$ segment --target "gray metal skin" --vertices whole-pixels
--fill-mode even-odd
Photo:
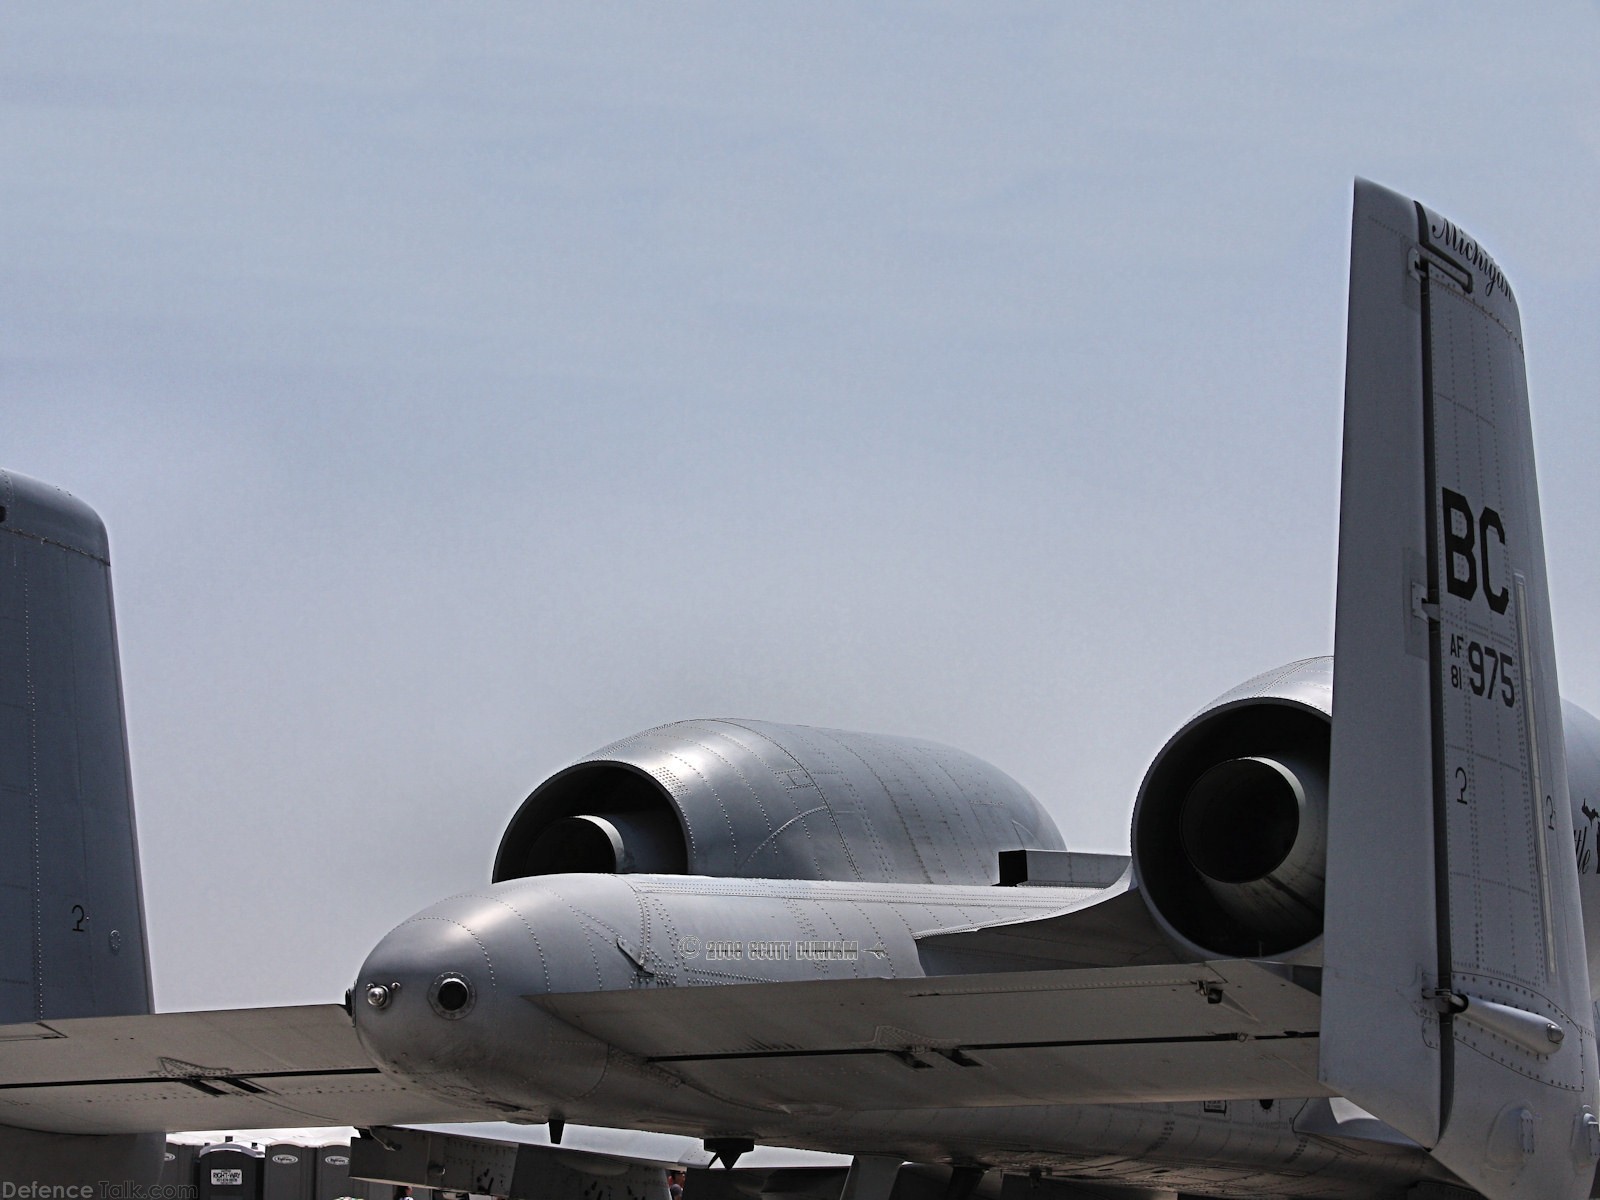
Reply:
[[[1194,959],[1266,953],[1308,962],[1319,961],[1314,930],[1270,946],[1257,945],[1240,927],[1248,923],[1218,893],[1224,889],[1205,879],[1190,861],[1183,847],[1181,809],[1187,798],[1189,784],[1211,766],[1242,756],[1270,756],[1277,760],[1325,762],[1332,707],[1333,659],[1322,657],[1292,662],[1243,682],[1200,710],[1167,741],[1148,769],[1137,798],[1132,825],[1133,871],[1156,923],[1172,944]],[[1316,837],[1317,822],[1301,821],[1301,837]]]
[[[922,742],[740,722],[685,722],[607,747],[538,788],[506,832],[493,885],[425,908],[380,942],[359,975],[354,1020],[372,1058],[413,1085],[450,1098],[490,1098],[513,1115],[701,1134],[734,1133],[794,1146],[1053,1169],[1151,1186],[1236,1189],[1251,1180],[1284,1195],[1363,1195],[1427,1176],[1426,1157],[1413,1147],[1373,1141],[1354,1151],[1296,1133],[1290,1123],[1306,1102],[1208,1112],[1201,1105],[939,1108],[933,1090],[925,1110],[849,1110],[781,1112],[703,1093],[666,1071],[633,1061],[527,1001],[533,995],[812,979],[913,978],[924,973],[915,935],[1047,917],[1094,895],[1083,888],[994,887],[996,852],[1014,845],[1059,846],[1059,836],[1021,786],[976,760]],[[667,804],[681,820],[692,864],[715,864],[726,876],[573,874],[507,879],[532,840],[529,826],[615,805],[618,767],[645,783],[633,798]],[[1208,707],[1172,739],[1179,749],[1219,718],[1264,706],[1284,706],[1326,722],[1330,663],[1314,658],[1252,681]],[[751,935],[778,948],[801,942],[858,941],[860,952],[845,958],[749,957]],[[470,1004],[448,1012],[438,1001],[445,980],[470,986]],[[747,822],[741,840],[713,837],[736,812]],[[737,960],[711,957],[719,943],[745,947]],[[384,1006],[362,1002],[373,985],[388,989]],[[892,837],[902,841],[898,855],[876,852]],[[573,780],[595,784],[589,803]]]
[[[1067,1008],[1060,952],[1080,918],[1095,925],[1128,998],[1148,963],[1173,965],[1152,992],[1183,993],[1185,1026],[1128,1042],[1219,1044],[1185,1032],[1226,1026],[1192,1018],[1246,1002],[1307,1007],[1326,947],[1261,897],[1282,889],[1203,870],[1183,829],[1194,782],[1244,759],[1278,764],[1265,770],[1315,813],[1330,698],[1328,660],[1306,660],[1249,682],[1201,712],[1159,754],[1139,793],[1129,878],[1112,888],[995,887],[1001,851],[1055,852],[1061,839],[1027,792],[988,765],[931,743],[736,721],[692,722],[647,731],[574,766],[536,790],[505,833],[491,885],[444,900],[400,925],[368,956],[353,994],[356,1033],[365,1052],[394,1079],[460,1113],[489,1104],[513,1119],[623,1126],[856,1153],[864,1163],[904,1158],[1030,1172],[1171,1194],[1396,1197],[1450,1177],[1420,1146],[1326,1092],[1250,1094],[1234,1084],[1227,1103],[1062,1103],[1084,1093],[1055,1085],[1040,1103],[948,1103],[965,1062],[886,1020],[859,1053],[904,1073],[888,1091],[838,1086],[819,1062],[806,1104],[773,1087],[718,1088],[667,1061],[646,1061],[580,1027],[604,1027],[606,1002],[627,1017],[726,1009],[648,1008],[663,992],[695,1000],[775,985],[798,1009],[805,981],[835,981],[811,992],[844,1011],[864,996],[981,998],[969,1018]],[[138,875],[125,775],[100,809],[71,785],[96,776],[96,757],[123,746],[103,547],[93,515],[42,486],[5,476],[30,556],[11,558],[5,653],[35,654],[31,621],[51,630],[38,644],[51,684],[22,694],[30,706],[53,687],[68,699],[28,710],[29,734],[0,742],[11,763],[44,758],[36,730],[61,757],[55,772],[29,770],[24,802],[44,845],[74,846],[102,865],[111,894],[88,913],[135,929]],[[33,1007],[12,1020],[112,1011],[141,1000],[103,955],[52,992],[60,935],[45,918],[64,897],[38,884],[28,892],[35,965],[20,981]],[[1600,930],[1594,839],[1600,834],[1600,723],[1570,707],[1562,720],[1571,809],[1574,861],[1574,902],[1588,931]],[[40,1177],[82,1165],[114,1140],[0,1132],[0,1163],[35,1152]],[[1013,965],[1005,988],[962,993],[958,981],[1006,942],[1032,941],[1045,966]],[[1241,1032],[1242,1054],[1299,1071],[1319,1026],[1309,1022],[1258,1044]],[[1284,884],[1300,906],[1319,904],[1318,846],[1295,843]],[[1191,1096],[1225,1077],[1192,1071],[1121,1096]],[[1246,965],[1253,954],[1279,970],[1235,973],[1213,997],[1204,983],[1219,958]],[[1405,862],[1348,876],[1370,892],[1410,880]],[[30,590],[65,554],[99,563],[98,570],[66,568],[56,592]],[[1114,1025],[1130,1001],[1100,992],[1087,1007],[1091,1020]],[[817,1049],[769,1035],[751,1056],[764,1062]],[[1380,608],[1425,613],[1426,597],[1385,591]],[[13,837],[12,879],[42,870]],[[329,1063],[325,1049],[292,1060],[312,1075]],[[50,627],[51,615],[80,608],[89,618]],[[86,715],[56,719],[93,693]],[[1085,978],[1101,962],[1071,959]],[[1031,1056],[1040,1042],[1000,1048]],[[62,653],[84,639],[87,658]],[[569,854],[584,870],[557,870]]]
[[[1326,910],[1319,1079],[1421,1142],[1471,1186],[1497,1200],[1588,1196],[1600,1161],[1600,1093],[1580,882],[1571,853],[1574,836],[1519,311],[1514,292],[1489,253],[1459,227],[1423,205],[1366,181],[1356,181],[1354,206],[1335,634],[1337,698],[1328,775],[1332,795],[1326,862],[1329,879],[1384,880],[1384,886],[1330,886]]]
[[[607,1047],[529,1009],[527,994],[760,981],[904,976],[918,960],[914,932],[1044,916],[1091,893],[1090,889],[995,889],[1000,849],[1061,848],[1059,832],[1031,795],[992,766],[943,746],[908,739],[738,721],[694,721],[665,726],[609,746],[554,776],[529,797],[502,839],[492,888],[447,899],[410,919],[385,938],[362,969],[357,1028],[378,1058],[444,1096],[487,1092],[520,1109],[525,1081],[537,1079],[554,1102],[590,1094],[608,1072]],[[579,873],[517,877],[538,832],[582,812],[616,813],[619,804],[666,809],[682,832],[678,855],[692,875]],[[854,955],[752,959],[748,942],[856,941]],[[453,974],[475,991],[470,1007],[442,1017],[436,989]],[[361,1001],[371,986],[390,986],[392,998],[380,1009]],[[719,948],[737,941],[739,958]]]
[[[41,1019],[149,1013],[151,992],[105,528],[91,508],[60,489],[11,471],[0,471],[0,1020],[7,1024]],[[157,1135],[71,1137],[0,1128],[0,1160],[11,1179],[108,1179],[153,1183],[159,1174],[164,1139]]]
[[[493,873],[495,883],[536,872],[529,860],[541,832],[578,813],[609,814],[624,823],[659,814],[659,824],[640,833],[655,844],[639,848],[635,869],[730,878],[805,879],[856,882],[990,884],[998,880],[997,851],[1018,848],[1063,849],[1058,830],[1032,795],[993,766],[957,749],[916,739],[743,720],[702,720],[671,723],[610,744],[551,777],[525,800],[502,838]]]
[[[1584,929],[1586,933],[1591,993],[1600,997],[1600,955],[1595,944],[1600,937],[1600,720],[1575,704],[1563,701],[1562,714],[1566,748],[1568,782],[1571,799],[1575,859],[1577,867]],[[1596,1002],[1596,1022],[1600,1024],[1600,1002]]]
[[[927,812],[911,813],[926,792],[901,786],[909,775],[933,777],[927,764],[953,752],[894,739],[739,722],[689,722],[652,730],[599,752],[535,791],[508,831],[496,871],[506,876],[528,840],[528,813],[550,823],[585,807],[574,778],[596,781],[593,809],[615,802],[607,772],[621,765],[643,779],[725,869],[753,860],[702,833],[737,808],[756,826],[743,843],[775,853],[769,829],[795,830],[788,867],[796,875],[875,864],[909,876],[900,882],[585,873],[509,878],[435,904],[401,925],[374,950],[359,974],[355,1007],[357,1030],[373,1059],[412,1085],[445,1097],[489,1099],[515,1118],[632,1126],[709,1136],[734,1134],[793,1146],[866,1153],[890,1152],[921,1161],[970,1161],[1208,1194],[1265,1188],[1274,1194],[1338,1197],[1398,1194],[1419,1179],[1444,1178],[1417,1146],[1389,1130],[1333,1141],[1324,1100],[1235,1101],[1219,1114],[1197,1104],[938,1108],[935,1089],[923,1108],[874,1111],[868,1097],[840,1097],[837,1109],[784,1111],[698,1090],[662,1068],[634,1060],[528,1002],[539,995],[811,979],[907,978],[925,974],[915,935],[1047,917],[1091,898],[1089,889],[992,886],[994,853],[939,857],[940,872],[968,871],[966,883],[929,883],[932,843],[886,867],[882,858],[832,838],[845,813],[856,831],[926,822]],[[1208,744],[1213,755],[1233,752],[1230,727],[1262,728],[1271,709],[1293,714],[1286,737],[1304,736],[1305,720],[1325,727],[1331,705],[1331,659],[1294,663],[1235,688],[1186,723],[1157,757],[1141,791],[1139,812],[1159,811],[1166,774]],[[1014,783],[962,756],[972,797],[936,809],[948,816],[1015,803],[1036,838],[1059,844]],[[749,944],[859,941],[861,953],[844,959],[751,958]],[[1192,939],[1189,913],[1153,911],[1174,945],[1196,959],[1213,952]],[[471,1002],[452,1012],[439,1005],[439,987],[451,979],[470,987]],[[860,770],[818,770],[819,746],[836,767],[846,745]],[[1600,744],[1592,739],[1589,796],[1600,795]],[[746,949],[737,960],[708,956],[719,943]],[[1320,949],[1314,940],[1291,957],[1314,965]],[[963,831],[941,828],[935,836],[941,848],[958,842]],[[382,1007],[363,1001],[373,985],[388,989]],[[1591,872],[1585,901],[1600,904],[1600,883]],[[1135,833],[1136,856],[1161,857]],[[1571,719],[1598,733],[1600,724],[1577,712]]]

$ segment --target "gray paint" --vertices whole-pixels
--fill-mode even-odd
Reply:
[[[351,1144],[351,1175],[380,1183],[429,1185],[436,1189],[509,1197],[513,1200],[668,1200],[667,1170],[672,1164],[642,1162],[556,1147],[511,1144],[451,1134],[407,1129],[384,1128],[374,1131],[379,1137],[361,1137]]]
[[[1000,852],[1000,884],[1016,886],[1084,886],[1103,888],[1113,885],[1127,870],[1130,859],[1125,855],[1063,851],[1018,849]]]
[[[73,1185],[95,1184],[102,1180],[155,1183],[161,1179],[164,1155],[164,1138],[158,1134],[141,1133],[89,1136],[0,1127],[0,1180]]]
[[[314,9],[274,10],[244,36],[227,12],[156,0],[170,22],[42,4],[4,39],[18,80],[7,196],[15,276],[2,297],[10,358],[3,464],[67,486],[97,506],[111,529],[158,1004],[171,1010],[335,999],[368,948],[399,916],[480,877],[504,819],[538,781],[578,753],[675,717],[734,714],[931,737],[997,762],[1045,802],[1072,846],[1125,852],[1130,791],[1164,736],[1205,697],[1273,662],[1330,650],[1350,163],[1476,220],[1514,276],[1528,332],[1565,692],[1600,712],[1600,549],[1589,529],[1600,302],[1591,222],[1600,156],[1571,154],[1591,126],[1599,10],[1562,0],[1567,18],[1533,23],[1481,2],[1466,23],[1496,53],[1496,87],[1463,70],[1414,86],[1404,65],[1440,22],[1428,8],[1172,9],[1152,31],[1136,9],[1045,7],[999,22],[972,10],[907,7],[911,25],[844,4],[800,27],[770,8],[735,24],[709,7],[629,36],[589,6],[415,25],[351,13],[335,38]],[[240,822],[209,819],[218,806],[330,835],[316,844],[265,833],[239,858]],[[188,870],[233,856],[236,904],[197,904]],[[209,948],[245,932],[258,950],[227,973],[207,970]],[[309,949],[275,931],[325,928]]]
[[[105,531],[94,512],[65,492],[12,472],[0,472],[0,665],[0,893],[0,927],[5,930],[0,968],[0,1019],[9,1022],[39,1018],[150,1012],[150,985]]]
[[[314,1189],[317,1149],[289,1143],[271,1143],[264,1147],[262,1162],[262,1200],[308,1200]]]
[[[1250,920],[1242,920],[1217,901],[1207,880],[1189,859],[1181,834],[1182,817],[1191,789],[1208,769],[1241,756],[1264,755],[1303,760],[1322,771],[1327,761],[1327,732],[1332,701],[1332,659],[1316,658],[1294,662],[1258,675],[1223,694],[1184,724],[1159,750],[1140,786],[1132,826],[1133,876],[1157,923],[1182,954],[1198,959],[1234,954],[1296,955],[1317,939],[1320,912],[1314,914],[1309,931],[1264,947],[1261,932]]]
[[[1408,804],[1408,798],[1433,796],[1431,761],[1411,748],[1431,746],[1426,629],[1410,617],[1412,590],[1426,585],[1426,494],[1419,476],[1423,457],[1420,296],[1404,265],[1416,238],[1416,215],[1409,201],[1377,186],[1358,181],[1352,241],[1346,378],[1344,456],[1335,648],[1337,707],[1331,768],[1330,869],[1366,873],[1386,880],[1384,889],[1340,888],[1327,916],[1328,995],[1335,1000],[1325,1017],[1325,1074],[1348,1089],[1375,1074],[1392,1095],[1390,1120],[1425,1145],[1438,1139],[1441,1078],[1438,1059],[1409,1027],[1432,1019],[1424,1011],[1410,1016],[1418,998],[1420,963],[1436,976],[1437,944],[1433,925],[1435,861],[1431,804]],[[1424,921],[1392,920],[1395,912],[1429,914]]]
[[[4,1027],[0,1041],[0,1125],[89,1134],[160,1130],[280,1128],[492,1118],[491,1106],[406,1089],[376,1068],[360,1046],[344,1008],[330,1004],[63,1020]]]
[[[1366,1115],[1342,1122],[1317,1076],[1324,1020],[1348,1014],[1343,998],[1322,1000],[1315,938],[1275,962],[1203,957],[1214,933],[1181,926],[1161,896],[1165,871],[1136,844],[1138,872],[1105,889],[988,887],[998,852],[1045,839],[1003,776],[937,748],[860,735],[742,722],[691,722],[628,739],[533,794],[510,841],[581,811],[590,798],[572,782],[610,771],[590,814],[649,841],[661,826],[631,820],[641,804],[664,803],[684,834],[683,873],[517,875],[518,846],[504,847],[496,882],[425,908],[374,948],[356,981],[355,1034],[333,1009],[66,1020],[58,1028],[14,1027],[0,1040],[1,1102],[47,1123],[112,1132],[193,1105],[238,1113],[281,1113],[295,1087],[352,1115],[418,1099],[457,1113],[619,1124],[892,1157],[990,1164],[1011,1173],[1049,1167],[1083,1180],[1216,1194],[1391,1195],[1446,1173],[1414,1143]],[[1340,988],[1357,973],[1350,912],[1363,905],[1380,957],[1411,946],[1418,914],[1395,887],[1417,879],[1414,841],[1384,870],[1389,845],[1427,827],[1403,814],[1395,828],[1344,821],[1333,846],[1329,975]],[[1294,732],[1324,729],[1329,705],[1325,663],[1299,663],[1243,685],[1178,732],[1153,768],[1139,807],[1142,826],[1202,760],[1198,747],[1293,718]],[[1355,633],[1357,696],[1383,697],[1366,669],[1420,649],[1410,619],[1412,558],[1372,556],[1357,537],[1341,549],[1340,637]],[[1386,517],[1381,446],[1355,405],[1346,522],[1357,534]],[[1364,769],[1383,782],[1373,745],[1400,751],[1418,779],[1416,743],[1381,725],[1416,714],[1403,704],[1337,738],[1336,793]],[[1352,395],[1398,364],[1403,393],[1413,382],[1401,357],[1354,348],[1389,319],[1372,316],[1362,240],[1362,189],[1352,293]],[[1345,1041],[1345,1063],[1368,1064],[1362,1097],[1382,1109],[1406,1092],[1404,1062]],[[1585,985],[1569,942],[1579,913],[1576,891],[1546,932],[1558,949],[1539,968]],[[1554,1104],[1540,1131],[1539,1187],[1556,1182],[1555,1157],[1580,1161],[1582,1136],[1565,1141]],[[1398,570],[1400,584],[1370,614],[1381,635],[1363,649],[1363,609],[1351,617],[1346,594]],[[1535,538],[1529,458],[1514,470],[1524,507],[1507,525],[1520,541]],[[1382,1048],[1427,1036],[1412,1008],[1375,1032]],[[1480,1098],[1514,1112],[1527,1083],[1489,1075]],[[1559,737],[1545,736],[1534,760],[1545,780],[1561,775]],[[1397,988],[1385,958],[1359,1004]],[[1557,889],[1568,850],[1539,842]],[[1592,1056],[1587,1028],[1574,1023],[1571,1054]],[[1416,472],[1402,428],[1395,469]],[[1555,677],[1542,647],[1536,676],[1549,691]],[[1335,731],[1353,705],[1344,691],[1332,709]],[[1402,502],[1398,549],[1412,534]],[[1486,1195],[1519,1194],[1490,1177]],[[1382,303],[1406,307],[1403,284]],[[908,845],[887,845],[892,820]]]
[[[232,1142],[207,1144],[196,1153],[195,1180],[199,1200],[262,1200],[264,1154],[258,1146]]]
[[[0,1022],[149,1013],[151,988],[105,529],[91,508],[62,490],[13,472],[0,471],[0,839]],[[154,1182],[159,1171],[161,1139],[152,1136],[109,1139],[54,1138],[0,1128],[0,1161],[45,1180],[94,1169],[111,1178]]]
[[[1491,259],[1447,220],[1382,188],[1358,182],[1354,216],[1332,764],[1323,1080],[1435,1152],[1435,1156],[1487,1195],[1586,1195],[1600,1154],[1593,1025],[1518,312],[1513,295]],[[1565,1037],[1533,1050],[1447,1012],[1487,1000],[1533,1022],[1558,1024]]]
[[[1596,844],[1600,835],[1600,719],[1572,703],[1563,701],[1562,710],[1568,781],[1572,805],[1575,857],[1578,868],[1582,918],[1586,944],[1592,945],[1600,934],[1600,847]],[[1589,954],[1589,984],[1592,997],[1600,993],[1600,955]]]
[[[1025,789],[998,769],[962,751],[918,739],[745,720],[700,720],[670,723],[611,744],[552,777],[530,795],[503,836],[493,876],[497,882],[527,873],[523,864],[529,844],[554,820],[577,813],[606,811],[629,775],[649,780],[653,787],[628,802],[657,804],[672,813],[683,836],[683,872],[694,875],[963,884],[993,883],[998,879],[998,851],[1027,848],[1062,850],[1061,838],[1049,816]]]
[[[341,1145],[316,1147],[315,1184],[315,1200],[341,1200],[345,1197],[355,1197],[362,1200],[367,1197],[381,1195],[382,1189],[374,1185],[351,1179],[350,1174],[350,1147]]]
[[[160,1183],[165,1186],[192,1186],[194,1160],[200,1147],[193,1144],[181,1142],[167,1142],[162,1156],[163,1162]]]

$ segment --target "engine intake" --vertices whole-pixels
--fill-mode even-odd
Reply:
[[[1182,950],[1197,957],[1280,956],[1297,950],[1321,936],[1327,825],[1327,786],[1331,709],[1331,658],[1300,661],[1248,681],[1203,710],[1168,741],[1146,774],[1135,809],[1132,839],[1135,878],[1155,920]]]

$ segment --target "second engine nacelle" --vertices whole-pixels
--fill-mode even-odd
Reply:
[[[743,720],[697,720],[663,725],[605,747],[539,785],[518,810],[502,838],[494,869],[494,881],[561,872],[672,873],[732,877],[906,883],[984,884],[997,882],[999,852],[1016,849],[1061,850],[1060,832],[1032,795],[999,769],[962,751],[915,739]]]
[[[1257,676],[1219,698],[1184,725],[1158,753],[1141,786],[1133,817],[1132,850],[1135,879],[1154,917],[1174,943],[1198,958],[1286,955],[1317,939],[1322,931],[1333,659],[1316,657]]]

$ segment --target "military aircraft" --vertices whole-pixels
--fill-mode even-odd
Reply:
[[[567,1122],[694,1135],[729,1168],[755,1141],[853,1155],[848,1170],[702,1173],[689,1189],[866,1200],[1189,1195],[1588,1197],[1600,1155],[1589,929],[1600,929],[1600,887],[1587,852],[1600,802],[1600,723],[1558,695],[1518,311],[1508,280],[1481,245],[1438,213],[1369,182],[1355,185],[1334,659],[1308,659],[1250,679],[1200,710],[1157,753],[1138,792],[1128,857],[1070,853],[1036,800],[999,770],[958,751],[921,741],[735,719],[670,723],[607,746],[537,786],[502,835],[491,881],[405,919],[371,951],[343,1004],[152,1015],[103,526],[79,501],[16,474],[0,475],[0,772],[5,935],[0,982],[0,1175],[31,1179],[150,1177],[159,1129],[345,1124],[364,1127],[359,1160],[373,1178],[575,1200],[608,1171],[631,1194],[662,1195],[659,1176],[630,1162],[398,1126],[483,1119],[547,1125],[556,1142]]]

